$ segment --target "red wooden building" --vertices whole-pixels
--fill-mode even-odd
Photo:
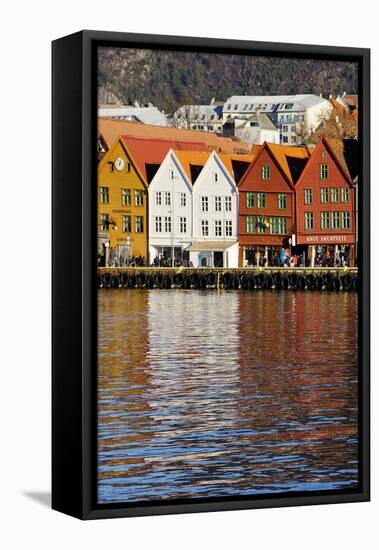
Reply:
[[[255,148],[256,156],[241,179],[238,186],[239,196],[239,263],[240,267],[259,265],[280,266],[280,255],[283,248],[289,250],[290,244],[290,238],[294,230],[295,218],[294,185],[306,162],[309,157],[309,151],[304,147],[289,147],[264,143],[263,145]]]
[[[311,266],[355,265],[355,202],[354,189],[350,176],[325,138],[321,137],[295,186],[296,202],[296,253],[302,255],[306,265]]]

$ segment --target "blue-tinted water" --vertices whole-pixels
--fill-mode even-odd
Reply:
[[[341,292],[294,292],[167,290],[104,290],[99,291],[99,331],[98,502],[103,503],[195,497],[219,497],[295,491],[350,488],[357,484],[357,294]]]

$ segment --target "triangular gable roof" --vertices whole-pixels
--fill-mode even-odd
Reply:
[[[293,188],[292,178],[290,173],[288,173],[289,171],[284,168],[273,153],[268,145],[273,145],[265,142],[261,145],[249,167],[239,182],[238,187],[241,187],[246,179],[247,179],[264,151],[266,151],[275,164],[279,171],[283,176],[290,188]]]
[[[237,185],[237,179],[235,172],[234,166],[233,165],[233,161],[238,162],[244,162],[249,165],[254,159],[255,155],[252,154],[248,155],[238,155],[232,154],[218,153],[218,157],[219,157],[229,173],[233,178]],[[249,167],[246,167],[246,171],[247,169]]]
[[[193,171],[191,171],[191,166],[199,166],[203,167],[206,163],[211,153],[209,151],[205,152],[193,151],[185,151],[179,150],[175,152],[176,156],[179,161],[189,180],[193,184],[195,180],[193,177]]]
[[[268,143],[265,144],[279,164],[286,176],[293,186],[296,182],[300,175],[299,170],[301,173],[305,166],[311,155],[310,150],[306,147],[290,146]],[[302,160],[304,164],[302,167]]]
[[[310,160],[307,164],[295,186],[296,188],[305,177],[308,170],[310,164],[315,157],[315,153],[324,146],[327,150],[330,155],[344,178],[351,187],[354,187],[350,176],[346,169],[344,168],[337,155],[334,151],[332,147],[328,142],[328,141],[325,137],[321,136],[315,148],[312,153]]]
[[[206,151],[206,147],[203,143],[195,142],[178,141],[159,139],[133,137],[122,135],[121,138],[125,146],[132,156],[144,178],[147,183],[149,179],[148,169],[147,165],[160,165],[170,149],[179,150],[191,150]]]
[[[137,164],[121,138],[120,135],[118,138],[104,155],[98,165],[98,172],[101,170],[105,163],[107,163],[109,158],[112,157],[114,151],[119,144],[124,151],[125,154],[129,159],[136,173],[144,187],[147,188],[147,184],[146,180],[144,176],[139,169]]]
[[[233,172],[233,171],[230,172],[223,162],[220,157],[220,154],[214,151],[212,151],[203,167],[203,170],[207,164],[213,161],[215,161],[223,172],[225,176],[231,187],[236,188],[237,188],[237,185],[234,179]],[[198,179],[198,177],[194,183],[194,185],[197,183]]]
[[[186,185],[191,192],[192,186],[191,180],[179,159],[177,155],[183,154],[183,151],[170,149],[167,153],[165,157],[160,164],[150,183],[149,187],[154,188],[156,182],[155,177],[159,177],[160,173],[164,166],[166,162],[172,161],[175,165],[180,173]],[[196,151],[197,154],[201,154]],[[204,154],[209,154],[208,152]]]

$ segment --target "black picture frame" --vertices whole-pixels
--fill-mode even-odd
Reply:
[[[228,510],[368,501],[370,497],[370,124],[370,49],[216,39],[91,31],[87,30],[59,39],[52,43],[52,76],[53,116],[52,129],[53,185],[52,208],[53,218],[52,311],[52,509],[83,519],[89,519]],[[96,298],[97,294],[96,275],[96,200],[96,141],[97,77],[96,48],[101,45],[184,50],[226,53],[279,55],[278,56],[356,61],[359,66],[359,122],[361,177],[359,204],[360,269],[359,290],[359,442],[360,476],[359,489],[347,491],[326,491],[231,499],[178,501],[124,505],[96,505]]]

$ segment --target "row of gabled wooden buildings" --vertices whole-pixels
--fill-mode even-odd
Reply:
[[[98,168],[98,222],[99,262],[103,265],[186,265],[196,267],[231,267],[297,265],[354,265],[356,252],[355,190],[346,167],[324,137],[312,148],[267,144],[253,147],[252,151],[224,152],[223,146],[217,147],[183,134],[183,139],[173,139],[121,134],[102,153]]]

